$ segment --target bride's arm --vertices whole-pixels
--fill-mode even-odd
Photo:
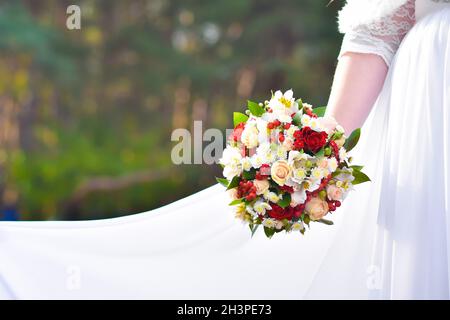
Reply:
[[[356,26],[347,31],[344,38],[327,110],[327,115],[333,116],[344,128],[348,133],[354,129],[362,126],[381,90],[391,61],[404,36],[414,24],[415,1],[410,0],[392,14],[370,24]]]
[[[373,54],[347,52],[341,56],[335,73],[333,85],[327,109],[327,115],[333,116],[344,129],[348,133],[359,127],[361,127],[370,111],[383,85],[388,69],[387,65],[380,56]]]

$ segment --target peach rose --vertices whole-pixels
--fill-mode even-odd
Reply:
[[[311,220],[316,221],[321,219],[329,212],[329,208],[327,202],[323,200],[318,197],[313,197],[306,203],[305,210],[306,212],[309,216]]]
[[[283,186],[286,182],[291,176],[292,174],[292,170],[287,161],[283,160],[279,160],[272,165],[271,172],[271,176],[272,180],[276,182],[278,185]]]
[[[234,188],[227,191],[227,192],[231,200],[237,200],[238,198],[238,189],[236,188]]]
[[[342,189],[334,185],[329,185],[327,188],[327,195],[330,200],[333,200],[338,201],[342,200],[343,194]]]
[[[261,195],[268,191],[270,186],[270,184],[268,180],[266,179],[264,180],[256,180],[254,181],[254,185],[256,188],[257,195]]]

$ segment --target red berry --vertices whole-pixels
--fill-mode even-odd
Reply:
[[[291,125],[290,123],[286,123],[284,126],[285,131],[286,130],[290,129]]]
[[[336,207],[340,207],[341,206],[341,202],[339,201],[335,201],[335,205]]]
[[[282,144],[285,140],[285,136],[281,134],[280,133],[279,140]]]
[[[274,123],[275,127],[279,127],[281,124],[282,123],[278,120],[275,120]]]

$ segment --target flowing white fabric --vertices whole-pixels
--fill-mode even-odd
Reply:
[[[229,201],[222,187],[215,186],[162,208],[147,213],[109,220],[73,222],[0,222],[0,298],[11,299],[119,299],[163,299],[167,298],[210,299],[270,298],[274,299],[351,298],[383,298],[396,299],[449,298],[450,164],[450,9],[443,9],[420,20],[406,36],[393,61],[384,88],[363,130],[362,140],[355,151],[355,162],[364,164],[373,182],[358,187],[331,218],[335,221],[334,227],[315,223],[305,236],[298,234],[279,234],[269,241],[260,231],[251,239],[248,228],[235,219],[227,205]]]

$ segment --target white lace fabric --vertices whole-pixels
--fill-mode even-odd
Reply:
[[[415,23],[415,0],[408,0],[408,2],[398,8],[395,12],[368,24],[363,24],[353,27],[345,33],[339,57],[348,52],[375,54],[381,56],[388,66],[389,66],[404,37]]]

